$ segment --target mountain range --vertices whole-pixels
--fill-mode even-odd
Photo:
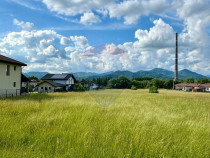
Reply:
[[[135,72],[127,71],[120,71],[110,72],[98,74],[99,73],[85,72],[77,72],[72,74],[78,79],[87,78],[89,78],[90,79],[104,77],[109,77],[116,78],[122,75],[126,77],[132,79],[130,78],[145,77],[156,78],[165,80],[169,80],[174,78],[174,72],[172,71],[167,70],[159,68],[157,68],[147,71],[139,71]],[[179,74],[179,80],[184,80],[188,78],[200,79],[207,78],[207,76],[204,76],[195,72],[190,71],[190,70],[185,69],[180,71],[179,70],[178,76]],[[47,74],[47,72],[29,72],[23,74],[28,77],[30,76],[34,76],[38,78],[42,78],[43,76]]]

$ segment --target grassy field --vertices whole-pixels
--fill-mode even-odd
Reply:
[[[147,90],[139,90],[135,91],[129,90],[104,90],[91,92],[73,93],[36,94],[17,98],[11,98],[0,100],[0,157],[6,157],[10,158],[15,157],[27,158],[32,157],[96,157],[94,158],[102,157],[106,158],[111,157],[127,157],[131,158],[136,157],[210,157],[210,94],[204,93],[193,93],[165,90],[160,90],[160,94],[149,94]]]

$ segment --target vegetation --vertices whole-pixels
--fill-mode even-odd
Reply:
[[[97,84],[98,85],[98,89],[107,89],[105,88],[114,89],[129,89],[133,86],[134,87],[136,87],[136,89],[144,89],[148,88],[152,86],[159,88],[169,89],[173,89],[173,84],[175,84],[180,83],[180,82],[171,80],[165,80],[154,78],[145,77],[141,77],[130,79],[127,78],[123,76],[119,76],[121,77],[115,78],[108,77],[93,79],[91,81],[88,79],[82,79],[81,82],[89,83],[89,82],[93,82]],[[182,81],[181,82],[188,83],[195,83],[193,82],[200,83],[210,83],[210,80],[207,78],[202,79],[198,80],[194,80],[193,78],[187,78],[186,80]]]
[[[85,91],[85,89],[81,84],[77,83],[76,85],[75,83],[76,89],[74,90],[80,92]]]
[[[149,89],[149,93],[159,93],[158,88],[159,87],[157,87],[153,85],[153,87],[152,85]]]
[[[132,90],[137,90],[137,89],[133,84],[131,87]]]
[[[29,76],[28,79],[32,80],[33,79],[37,81],[39,81],[39,78],[38,78],[34,76]]]
[[[139,90],[135,91],[127,90],[98,90],[100,91],[63,93],[43,94],[35,94],[27,96],[0,100],[0,157],[11,158],[46,157],[133,157],[204,157],[208,158],[210,154],[210,149],[209,138],[210,128],[209,124],[210,120],[210,98],[208,93],[186,93],[178,91],[160,90],[158,95],[149,94],[147,90]]]

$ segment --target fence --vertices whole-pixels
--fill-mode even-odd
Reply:
[[[26,93],[25,89],[0,89],[0,98],[11,97],[19,96],[22,95],[26,94]]]

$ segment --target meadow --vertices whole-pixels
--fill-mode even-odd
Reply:
[[[203,157],[210,158],[210,93],[196,93],[167,90],[160,90],[159,94],[151,94],[146,90],[101,90],[99,91],[59,93],[45,94],[33,94],[26,96],[14,98],[0,99],[0,157],[12,158],[59,157],[91,157],[96,158],[100,157],[104,158],[115,157],[124,158],[145,157]]]

